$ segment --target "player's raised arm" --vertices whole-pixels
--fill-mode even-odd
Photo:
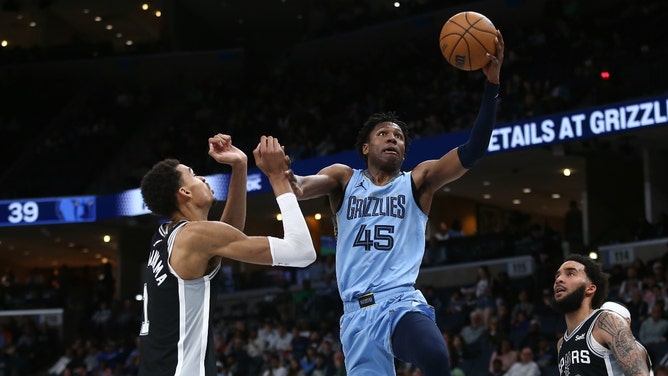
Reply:
[[[323,196],[328,195],[337,190],[341,190],[352,174],[352,169],[348,166],[341,164],[334,164],[324,168],[314,175],[301,176],[297,175],[291,170],[286,173],[295,193],[299,199],[310,199]]]
[[[431,160],[423,162],[414,169],[413,176],[416,186],[420,191],[431,194],[446,184],[457,179],[476,164],[486,153],[495,122],[500,80],[500,71],[504,55],[504,43],[500,31],[497,31],[496,46],[496,55],[488,55],[489,63],[481,69],[487,78],[485,84],[481,105],[467,142],[449,151],[438,160]]]
[[[220,221],[230,224],[241,231],[245,228],[247,204],[247,193],[246,189],[247,179],[247,157],[245,153],[233,145],[231,136],[219,133],[208,139],[209,149],[208,154],[218,163],[230,165],[232,170],[228,187],[228,192],[224,210],[221,216]]]

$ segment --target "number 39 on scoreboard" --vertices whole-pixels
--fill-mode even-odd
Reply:
[[[0,226],[14,226],[48,224],[60,224],[71,223],[92,222],[96,220],[96,198],[93,196],[78,196],[72,197],[33,199],[10,200],[0,201]]]

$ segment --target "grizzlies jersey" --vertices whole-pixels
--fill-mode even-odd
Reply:
[[[562,345],[558,353],[558,365],[560,376],[623,376],[623,372],[616,361],[612,352],[599,343],[593,338],[592,333],[595,323],[602,310],[596,310],[586,319],[571,333],[564,334]]]
[[[212,333],[208,327],[213,314],[212,300],[215,295],[213,288],[212,279],[219,270],[220,264],[210,274],[196,280],[184,280],[178,277],[169,263],[169,259],[175,238],[179,231],[189,222],[181,221],[170,231],[168,223],[161,225],[153,236],[151,250],[144,276],[143,309],[140,333],[140,375],[215,376],[216,372]]]
[[[350,301],[364,293],[385,291],[398,287],[413,287],[419,272],[425,248],[425,230],[428,217],[418,206],[413,195],[413,187],[411,174],[402,172],[386,185],[377,187],[361,170],[355,169],[351,178],[346,187],[341,206],[336,214],[337,239],[336,250],[336,269],[347,271],[337,275],[338,288],[343,302]]]

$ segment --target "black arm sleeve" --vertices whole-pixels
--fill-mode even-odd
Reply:
[[[495,122],[497,103],[497,98],[499,90],[499,84],[493,84],[486,80],[481,106],[471,132],[469,140],[464,144],[459,146],[457,151],[462,166],[468,169],[472,168],[485,154],[487,150]]]

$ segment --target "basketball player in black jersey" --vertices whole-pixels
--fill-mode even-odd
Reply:
[[[302,267],[309,265],[317,258],[309,231],[286,174],[290,163],[277,139],[263,136],[254,152],[256,164],[268,177],[283,217],[284,238],[247,236],[242,232],[246,219],[247,156],[233,145],[229,135],[218,134],[209,139],[209,154],[219,163],[230,165],[232,169],[227,200],[220,221],[208,221],[207,217],[215,197],[204,177],[196,175],[191,168],[173,159],[166,159],[156,164],[142,179],[141,192],[148,208],[156,214],[172,220],[159,226],[153,238],[144,277],[143,313],[140,334],[140,375],[215,376],[217,372],[210,325],[212,320],[216,285],[212,280],[220,268],[222,257],[250,263]]]
[[[557,344],[559,373],[563,376],[586,376],[593,375],[620,376],[649,376],[649,370],[643,354],[636,343],[628,323],[619,315],[610,311],[599,309],[606,299],[608,286],[607,276],[602,272],[599,264],[584,255],[574,254],[569,256],[556,272],[554,287],[554,308],[565,315],[567,331]]]

